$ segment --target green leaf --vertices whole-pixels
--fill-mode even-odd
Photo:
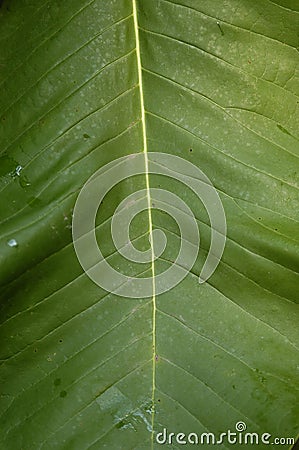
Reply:
[[[157,449],[156,433],[208,433],[234,432],[237,421],[245,423],[249,433],[271,433],[269,448],[285,448],[291,441],[274,444],[274,437],[294,438],[298,429],[298,214],[298,2],[294,0],[179,0],[69,0],[65,1],[3,0],[0,9],[1,154],[0,158],[1,368],[1,450],[66,449]],[[201,239],[198,259],[184,280],[166,293],[144,298],[128,298],[109,293],[90,280],[77,259],[72,240],[72,215],[77,196],[90,176],[110,162],[133,153],[144,153],[145,173],[123,180],[106,195],[96,218],[96,237],[104,255],[115,269],[132,277],[156,277],[175,262],[180,244],[180,230],[171,215],[149,206],[131,222],[130,238],[138,250],[149,250],[149,231],[160,228],[169,241],[160,259],[142,264],[126,260],[115,250],[110,231],[111,218],[120,202],[135,191],[144,188],[149,201],[150,187],[173,191],[194,211]],[[211,225],[205,206],[186,185],[162,175],[150,175],[147,165],[149,152],[168,153],[195,164],[212,182],[222,201],[228,225],[225,252],[214,274],[202,285],[197,281],[210,247]],[[245,444],[223,441],[219,448],[240,448]],[[180,444],[173,435],[165,448],[180,448]]]

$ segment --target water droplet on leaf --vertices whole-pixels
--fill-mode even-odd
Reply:
[[[11,240],[7,241],[8,246],[12,247],[16,247],[18,246],[18,242],[14,239],[9,239]]]

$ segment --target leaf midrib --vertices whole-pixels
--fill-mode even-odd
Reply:
[[[141,119],[142,125],[143,149],[145,164],[145,173],[148,211],[149,236],[151,237],[153,228],[152,224],[151,203],[148,160],[147,139],[145,117],[145,112],[142,73],[142,68],[140,46],[138,16],[136,0],[132,0],[133,14],[136,46],[136,52],[138,75],[138,79],[140,98]],[[151,412],[152,416],[151,427],[151,448],[154,449],[154,436],[155,404],[156,373],[156,307],[155,284],[155,267],[154,263],[155,257],[153,247],[153,243],[151,243],[151,265],[152,287],[152,363],[152,405]]]

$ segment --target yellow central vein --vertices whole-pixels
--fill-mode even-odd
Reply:
[[[149,227],[149,234],[151,237],[153,228],[152,224],[151,205],[148,162],[147,142],[145,118],[144,98],[142,80],[142,69],[140,53],[139,33],[136,0],[133,0],[133,12],[136,46],[137,65],[138,71],[138,77],[140,97],[141,116],[143,140],[143,148],[145,163],[146,190],[147,192],[148,215]],[[155,408],[156,364],[156,308],[155,285],[154,249],[152,241],[151,246],[151,263],[152,285],[152,290],[153,294],[152,299],[152,325],[153,327],[152,344],[153,355],[152,360],[152,431],[151,443],[154,448],[154,418]]]

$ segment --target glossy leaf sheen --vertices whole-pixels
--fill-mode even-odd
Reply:
[[[65,1],[3,0],[0,11],[1,154],[0,158],[1,282],[1,449],[157,449],[153,435],[165,427],[171,432],[221,432],[234,429],[236,421],[245,421],[248,431],[294,438],[298,421],[298,206],[298,2],[294,0],[138,0],[135,18],[131,0],[69,0]],[[228,234],[224,256],[214,275],[202,286],[197,280],[209,247],[210,233],[208,215],[192,192],[164,176],[151,176],[149,185],[175,191],[191,207],[197,219],[201,235],[199,259],[191,273],[176,288],[154,299],[124,299],[103,291],[84,274],[76,258],[71,239],[72,208],[83,183],[99,168],[119,157],[144,150],[144,136],[148,151],[171,153],[193,162],[209,177],[220,194],[227,216]],[[110,193],[101,206],[97,226],[98,240],[112,265],[134,276],[151,276],[151,265],[130,264],[115,253],[109,228],[114,209],[127,194],[146,187],[145,175],[123,182]],[[174,261],[179,247],[178,228],[171,217],[152,209],[153,227],[162,229],[168,237],[168,248],[154,267],[157,274]],[[143,213],[132,221],[131,237],[139,250],[148,248],[148,215]],[[142,65],[143,112],[141,108],[137,55]],[[138,21],[139,56],[136,52],[134,19]],[[146,137],[141,124],[145,116]]]

